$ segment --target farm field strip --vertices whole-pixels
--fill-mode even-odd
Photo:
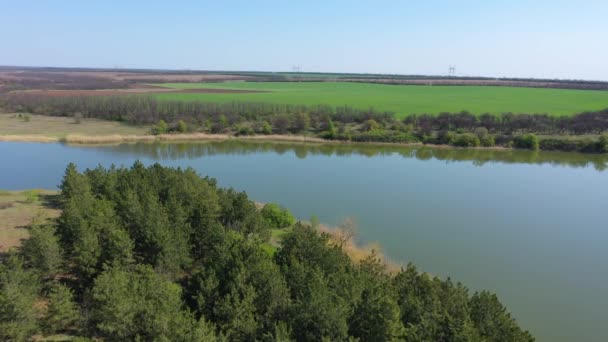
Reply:
[[[608,91],[559,89],[521,88],[483,86],[413,86],[336,82],[223,82],[221,83],[165,83],[156,85],[187,91],[198,89],[222,89],[236,91],[252,91],[248,93],[192,93],[172,92],[153,95],[162,100],[197,100],[217,102],[221,103],[234,101],[313,105],[323,104],[333,106],[347,106],[363,109],[372,107],[377,110],[390,111],[401,117],[414,113],[437,114],[441,112],[457,112],[466,110],[475,114],[512,112],[513,113],[547,113],[553,115],[568,115],[586,111],[608,109]]]

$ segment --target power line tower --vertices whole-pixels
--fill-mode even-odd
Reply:
[[[455,65],[450,65],[449,68],[449,72],[448,76],[451,77],[453,77],[455,75],[455,71],[456,69]]]
[[[292,72],[295,73],[294,78],[297,79],[301,78],[301,76],[296,74],[299,74],[301,71],[301,67],[298,65],[293,65],[292,68]]]

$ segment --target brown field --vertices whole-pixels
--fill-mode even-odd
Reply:
[[[0,94],[9,92],[39,90],[45,95],[60,96],[99,96],[156,92],[177,91],[173,89],[140,85],[142,83],[191,82],[208,82],[241,81],[257,79],[253,76],[247,76],[220,74],[208,72],[186,72],[148,71],[89,70],[46,68],[22,68],[0,67]],[[56,92],[45,93],[52,90],[61,92]],[[70,89],[74,92],[62,92]],[[202,92],[199,90],[187,92]],[[218,92],[214,90],[210,92]]]
[[[136,84],[124,89],[111,89],[89,90],[79,90],[75,89],[71,90],[34,90],[14,91],[10,94],[29,95],[39,95],[57,97],[91,96],[112,96],[125,95],[142,94],[175,93],[185,94],[192,93],[255,93],[264,92],[266,91],[230,89],[183,89],[168,88],[157,86],[151,86]]]
[[[48,190],[29,190],[27,191],[0,191],[0,253],[6,252],[11,248],[19,246],[22,240],[28,238],[28,226],[32,225],[33,219],[40,223],[58,216],[60,212],[56,207],[54,203],[56,200],[57,192]]]
[[[156,80],[160,82],[211,82],[226,81],[249,80],[257,78],[252,76],[213,74],[199,72],[185,73],[149,72],[129,72],[107,71],[40,71],[23,69],[25,70],[0,70],[0,81],[5,80],[15,81],[20,80],[35,80],[40,81],[57,79],[69,77],[77,79],[80,78],[96,78],[114,81],[131,81],[131,83],[140,82],[151,82],[148,80]]]
[[[217,74],[191,73],[172,73],[150,72],[127,72],[105,71],[70,71],[69,73],[75,76],[86,77],[94,77],[105,78],[120,81],[126,81],[147,82],[151,79],[158,80],[161,82],[210,82],[225,81],[248,80],[256,77],[251,76],[229,75]],[[58,71],[58,73],[64,73],[64,71]]]

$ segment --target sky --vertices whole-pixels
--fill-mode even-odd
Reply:
[[[304,72],[337,72],[446,75],[450,65],[456,65],[456,76],[520,77],[608,80],[608,0],[459,0],[435,0],[417,1],[297,0],[131,1],[0,0],[0,65],[73,67],[189,69],[206,70],[291,71],[295,64]]]

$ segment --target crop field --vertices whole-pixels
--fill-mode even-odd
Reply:
[[[414,113],[436,114],[442,112],[457,112],[466,110],[475,114],[512,112],[517,114],[522,113],[547,113],[553,115],[568,115],[590,110],[599,110],[608,108],[608,91],[596,90],[585,90],[473,86],[413,86],[336,82],[225,82],[221,83],[165,83],[156,85],[182,90],[205,89],[219,89],[249,91],[240,93],[202,92],[193,93],[169,92],[154,95],[160,100],[197,100],[219,102],[241,101],[246,102],[262,102],[288,104],[347,106],[363,109],[372,107],[377,110],[390,111],[401,117]]]

